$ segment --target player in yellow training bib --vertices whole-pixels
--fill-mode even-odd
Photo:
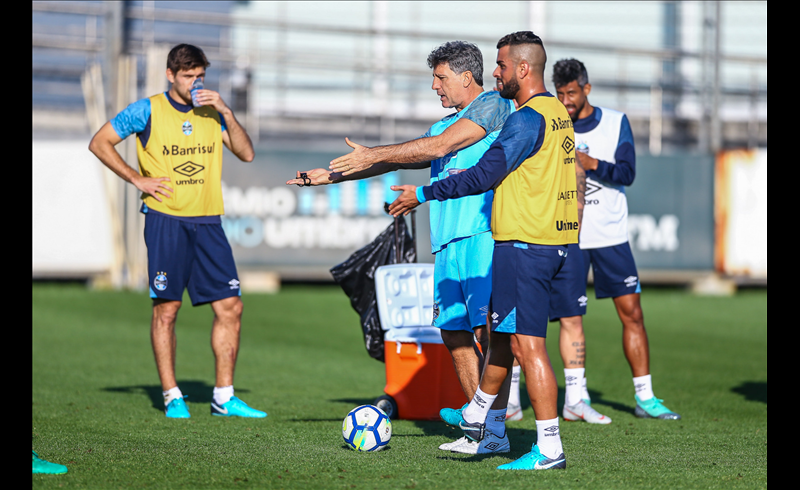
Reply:
[[[216,360],[216,376],[211,413],[218,416],[267,417],[266,413],[249,407],[234,395],[233,376],[239,344],[242,306],[238,276],[231,249],[221,225],[223,206],[221,187],[222,153],[223,144],[241,160],[249,162],[255,157],[252,142],[230,109],[215,91],[201,89],[208,62],[202,50],[192,45],[179,44],[168,54],[166,74],[171,84],[169,91],[133,103],[101,128],[90,143],[90,150],[110,169],[142,192],[150,290],[153,306],[151,330],[152,344],[164,397],[167,418],[186,418],[191,417],[175,378],[175,325],[184,290],[188,289],[193,305],[210,303],[214,314],[212,347]],[[115,148],[118,143],[135,133],[140,173],[135,172],[121,157]]]
[[[504,470],[560,469],[567,467],[560,437],[557,404],[557,384],[547,352],[545,338],[553,279],[564,265],[568,252],[568,245],[578,243],[578,212],[573,129],[566,109],[544,86],[544,69],[546,56],[541,39],[529,30],[506,35],[498,43],[497,68],[493,75],[502,82],[501,96],[514,99],[521,108],[507,119],[499,136],[476,165],[458,174],[424,187],[392,186],[404,192],[389,208],[395,217],[428,200],[451,199],[495,189],[491,225],[495,246],[493,257],[492,294],[490,306],[490,344],[486,363],[479,388],[469,406],[462,411],[463,420],[459,425],[468,439],[479,440],[485,437],[487,415],[511,369],[515,357],[520,361],[536,417],[537,441],[530,453],[515,461],[498,467]]]

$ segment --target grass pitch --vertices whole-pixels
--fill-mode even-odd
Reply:
[[[767,482],[767,291],[744,291],[731,298],[697,297],[678,290],[646,289],[641,299],[649,336],[655,393],[684,418],[679,421],[642,420],[635,417],[631,374],[621,350],[621,328],[611,301],[590,299],[585,325],[587,341],[587,377],[594,407],[614,420],[606,426],[561,422],[561,432],[569,464],[565,471],[501,472],[494,468],[527,452],[535,437],[534,416],[523,389],[524,420],[507,424],[512,452],[497,456],[471,456],[441,452],[436,447],[462,435],[440,422],[394,421],[391,447],[377,454],[348,451],[341,438],[341,421],[348,411],[381,395],[385,380],[384,365],[365,354],[357,315],[337,286],[287,286],[277,295],[244,294],[245,308],[240,355],[236,374],[236,394],[255,408],[268,411],[269,418],[256,420],[211,417],[209,407],[214,381],[210,336],[211,312],[208,306],[192,308],[187,300],[178,317],[177,375],[193,418],[184,421],[164,418],[161,391],[149,342],[150,300],[145,293],[88,291],[80,286],[33,285],[32,447],[45,459],[69,466],[67,476],[33,475],[33,488],[336,488],[341,489],[594,488],[766,488]],[[551,328],[548,343],[563,402],[563,374],[555,326]]]

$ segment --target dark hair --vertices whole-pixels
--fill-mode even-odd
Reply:
[[[449,67],[454,73],[459,74],[469,71],[472,73],[474,79],[479,86],[483,87],[483,61],[481,52],[477,46],[471,43],[463,41],[452,41],[441,45],[432,51],[429,55],[427,59],[428,66],[433,69],[443,63],[448,63]]]
[[[503,36],[498,42],[496,48],[499,49],[507,45],[513,46],[523,44],[534,44],[543,45],[542,39],[531,31],[519,31]]]
[[[583,88],[589,81],[588,74],[583,63],[575,59],[561,59],[554,65],[552,79],[556,88],[564,86],[576,80],[578,85]]]
[[[207,68],[210,64],[201,48],[187,44],[179,44],[171,49],[167,58],[167,67],[175,74],[182,70],[190,70],[199,67]]]

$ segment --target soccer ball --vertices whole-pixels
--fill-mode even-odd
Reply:
[[[383,449],[390,442],[392,431],[391,421],[384,411],[372,405],[362,405],[351,410],[344,419],[342,426],[342,433],[345,443],[351,448],[360,452],[371,452]]]

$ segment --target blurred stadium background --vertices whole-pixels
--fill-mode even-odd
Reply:
[[[632,124],[638,157],[636,182],[628,189],[630,238],[644,284],[682,284],[708,293],[729,293],[739,286],[766,286],[767,2],[387,2],[321,2],[33,1],[32,5],[33,279],[79,279],[101,287],[146,289],[146,261],[137,191],[106,170],[86,148],[93,133],[127,104],[169,88],[164,74],[168,49],[182,41],[202,46],[211,62],[205,86],[220,92],[256,143],[256,161],[245,165],[226,152],[224,174],[225,230],[233,246],[244,290],[271,290],[282,280],[331,280],[328,270],[373,238],[392,221],[383,211],[383,202],[394,200],[393,183],[425,184],[428,171],[400,172],[367,181],[315,188],[286,187],[283,183],[298,171],[326,166],[331,159],[349,151],[343,137],[371,146],[414,139],[449,111],[442,109],[430,88],[431,75],[425,61],[429,51],[445,41],[461,39],[476,43],[484,53],[485,87],[492,88],[496,39],[509,32],[531,29],[544,39],[550,66],[561,58],[576,57],[586,64],[593,87],[590,103],[626,111]],[[427,208],[416,214],[419,260],[430,262]],[[131,137],[117,148],[130,165],[136,166],[135,143]]]

